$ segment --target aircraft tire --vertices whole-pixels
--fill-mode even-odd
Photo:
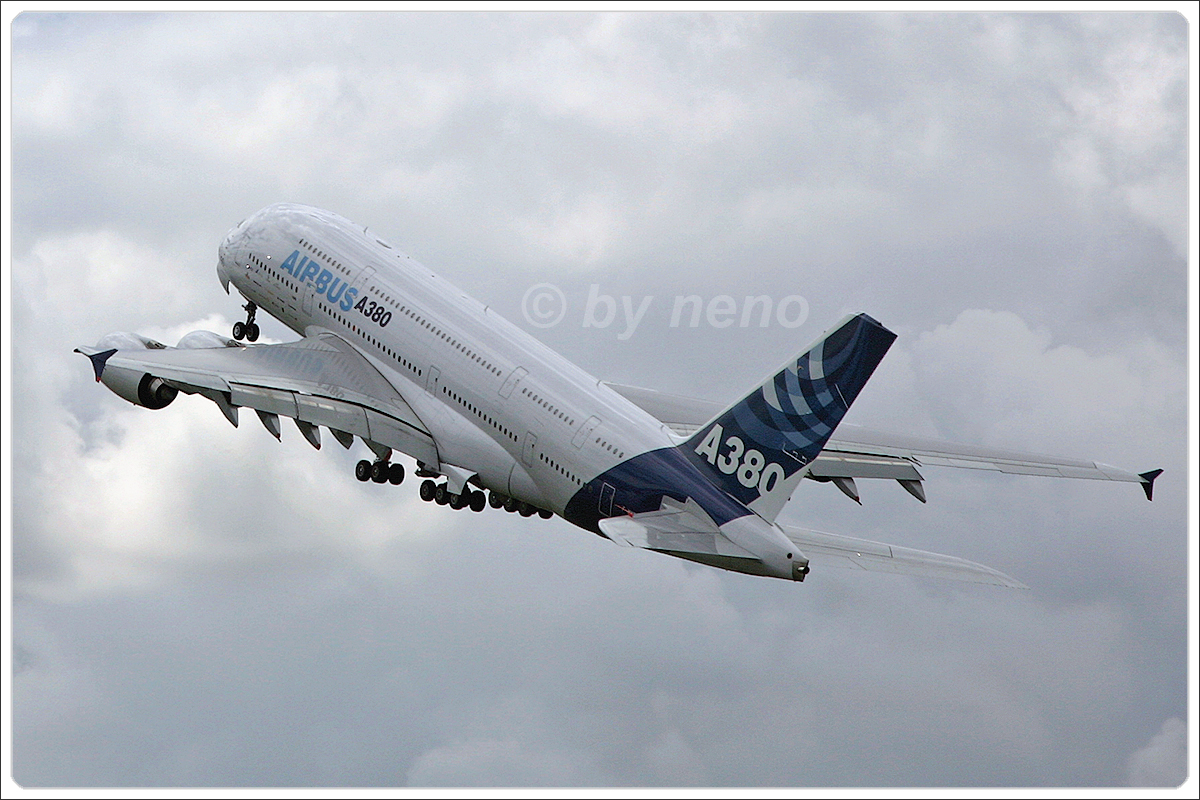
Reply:
[[[420,484],[419,495],[423,501],[429,502],[434,500],[436,491],[436,485],[433,480],[427,479]]]
[[[487,499],[482,491],[476,491],[478,492],[473,492],[469,504],[472,511],[477,512],[482,512],[487,504]]]
[[[522,502],[519,508],[519,512],[522,517],[530,517],[535,513],[536,509],[528,503]]]
[[[539,509],[538,512],[539,516],[543,519],[551,519],[554,513],[545,509]]]
[[[440,505],[446,505],[449,501],[449,494],[446,487],[446,484],[442,483],[437,485],[435,490],[434,499],[435,502]]]
[[[254,342],[258,340],[260,331],[259,326],[255,323],[249,323],[246,327],[245,331],[246,339],[250,342]]]
[[[490,507],[499,509],[504,505],[505,497],[497,492],[491,490],[488,495],[488,503]]]
[[[392,463],[388,469],[388,481],[393,485],[399,486],[403,481],[405,476],[405,471],[403,465],[398,463]]]
[[[375,462],[371,468],[371,478],[374,483],[381,484],[387,482],[389,470],[389,464],[386,462]]]
[[[233,337],[236,340],[241,341],[245,336],[245,324],[239,321],[234,323],[232,331]]]
[[[365,482],[371,479],[371,462],[364,459],[359,461],[355,467],[355,476],[360,482]]]

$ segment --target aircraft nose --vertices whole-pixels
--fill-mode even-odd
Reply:
[[[239,234],[242,224],[229,230],[218,249],[218,260],[217,271],[219,279],[225,291],[229,293],[229,284],[235,268],[237,258],[236,251]]]

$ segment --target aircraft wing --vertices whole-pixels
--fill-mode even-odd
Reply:
[[[833,567],[932,577],[1024,589],[1029,589],[1026,585],[994,569],[960,558],[786,525],[779,525],[784,533],[808,558],[813,568]]]
[[[942,440],[894,434],[849,424],[838,426],[819,456],[812,463],[809,476],[818,481],[833,481],[854,499],[858,499],[853,478],[885,478],[897,480],[924,503],[924,495],[918,466],[940,466],[991,470],[1005,473],[1131,482],[1140,484],[1151,500],[1153,485],[1161,470],[1138,474],[1102,463],[950,442]],[[605,384],[658,419],[679,435],[691,435],[723,410],[723,406],[715,402],[609,383]]]
[[[227,346],[172,348],[153,343],[145,349],[104,349],[98,346],[76,349],[93,360],[97,381],[117,379],[116,374],[156,377],[177,390],[209,397],[236,427],[238,407],[254,408],[268,431],[279,438],[278,416],[292,417],[308,442],[320,448],[319,426],[327,426],[342,445],[349,447],[356,435],[373,445],[399,450],[435,468],[439,463],[436,445],[430,432],[392,384],[359,351],[333,333],[322,333],[284,344],[244,346],[226,339]]]

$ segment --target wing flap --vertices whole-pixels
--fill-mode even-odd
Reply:
[[[833,451],[825,449],[812,464],[809,475],[816,479],[837,477],[856,478],[877,478],[901,480],[920,480],[923,478],[910,460],[892,456],[874,455]]]
[[[786,525],[780,525],[785,534],[809,559],[814,568],[826,567],[843,568],[931,577],[1023,589],[1029,589],[1023,583],[992,568],[957,557]]]

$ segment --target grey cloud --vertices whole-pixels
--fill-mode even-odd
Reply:
[[[1173,14],[24,14],[12,24],[13,335],[14,777],[25,785],[336,785],[1093,786],[1171,784],[1187,717],[1186,358],[1186,21]],[[350,477],[362,449],[313,451],[291,427],[277,444],[248,413],[235,431],[208,401],[187,397],[158,413],[130,407],[95,385],[75,347],[122,328],[174,340],[195,326],[223,331],[241,312],[215,281],[215,248],[227,228],[279,199],[314,203],[362,223],[520,325],[524,290],[543,280],[561,286],[573,308],[559,327],[531,333],[600,377],[717,399],[735,398],[846,311],[868,311],[901,335],[847,421],[1165,471],[1150,505],[1136,488],[926,468],[928,506],[887,482],[863,482],[861,508],[827,485],[802,485],[785,513],[796,524],[963,556],[1007,571],[1034,587],[1026,594],[829,570],[798,586],[733,575],[617,547],[562,523],[452,512]],[[803,327],[668,327],[670,297],[797,293],[811,306]],[[592,283],[608,294],[657,299],[635,336],[581,325],[579,312]],[[293,337],[268,320],[266,336]]]

